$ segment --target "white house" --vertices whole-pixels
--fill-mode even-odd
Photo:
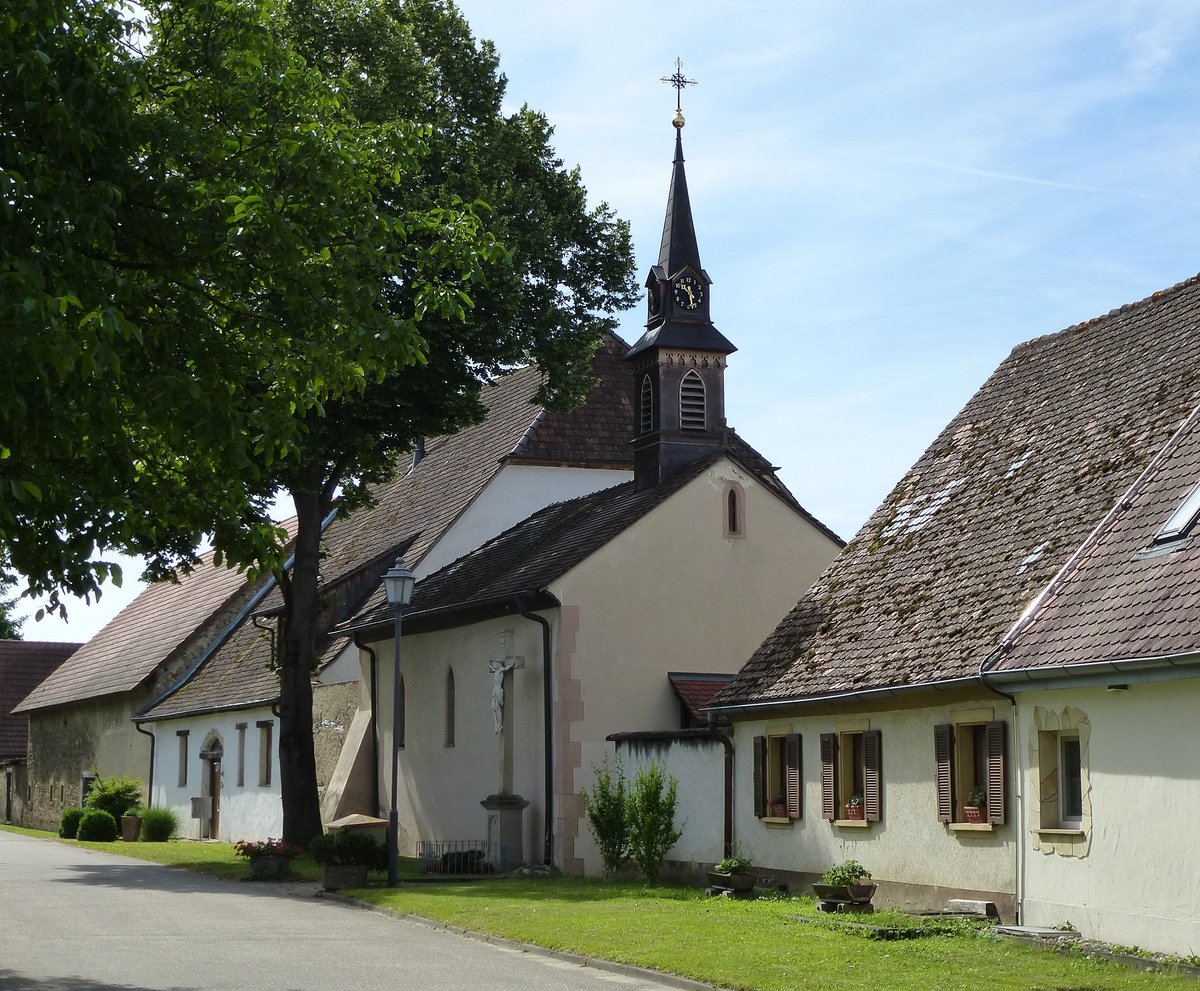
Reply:
[[[947,426],[834,562],[756,650],[712,710],[733,722],[736,841],[761,867],[801,883],[850,856],[874,873],[883,903],[933,909],[955,895],[995,901],[1005,919],[1041,924],[1071,922],[1089,937],[1184,953],[1200,951],[1200,913],[1193,886],[1175,883],[1196,862],[1189,814],[1200,802],[1196,723],[1187,716],[1196,699],[1195,551],[1190,548],[1198,467],[1193,420],[1200,395],[1200,361],[1194,348],[1200,313],[1200,280],[1194,279],[1131,306],[1017,347]]]

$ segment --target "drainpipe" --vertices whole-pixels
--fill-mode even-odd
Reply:
[[[544,748],[544,838],[543,861],[544,865],[551,865],[553,861],[554,786],[553,777],[553,676],[550,623],[547,619],[531,612],[527,607],[522,597],[518,595],[516,602],[518,611],[524,618],[542,625]]]
[[[155,764],[156,740],[156,735],[149,731],[143,729],[141,722],[135,721],[135,730],[141,734],[149,737],[150,741],[150,762],[147,789],[147,808],[152,807],[153,799],[154,768]]]
[[[718,714],[714,711],[708,713],[708,727],[713,739],[721,742],[725,750],[724,771],[723,858],[734,857],[733,818],[733,786],[734,752],[731,739],[726,735],[719,732],[717,724]]]
[[[377,654],[371,647],[360,640],[360,635],[356,634],[353,640],[354,644],[369,654],[369,691],[370,713],[370,730],[372,750],[372,806],[377,816],[380,809],[379,768],[379,746],[377,716]]]
[[[1022,751],[1019,720],[1019,709],[1015,696],[999,689],[988,681],[988,669],[994,665],[1007,650],[1003,642],[980,662],[978,674],[981,682],[985,688],[1010,702],[1013,715],[1013,739],[1010,751],[1013,755],[1014,775],[1013,785],[1015,804],[1015,860],[1014,893],[1016,905],[1016,925],[1024,924],[1023,906],[1025,889],[1027,826],[1027,814],[1025,792],[1026,771],[1021,762]]]

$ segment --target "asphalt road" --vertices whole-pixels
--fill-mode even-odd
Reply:
[[[27,991],[369,991],[463,991],[543,991],[642,991],[679,986],[643,976],[607,972],[554,957],[488,943],[315,896],[315,886],[294,886],[228,881],[58,843],[0,832],[0,989]]]

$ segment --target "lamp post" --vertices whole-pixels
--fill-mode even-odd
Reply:
[[[401,698],[401,633],[403,609],[410,603],[416,575],[406,566],[403,557],[399,557],[383,577],[388,602],[394,609],[394,654],[391,755],[391,785],[388,836],[388,887],[396,886],[398,878],[398,754],[402,715]]]

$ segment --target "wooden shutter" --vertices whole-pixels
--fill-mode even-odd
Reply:
[[[836,764],[838,744],[836,733],[822,733],[820,739],[821,780],[822,800],[822,819],[833,820],[837,818],[837,783]]]
[[[753,814],[760,819],[766,815],[767,742],[765,736],[755,736],[753,742]]]
[[[934,726],[936,802],[938,822],[948,823],[953,821],[954,809],[952,749],[952,736],[953,728],[949,723]]]
[[[864,782],[864,801],[866,821],[876,822],[881,820],[881,801],[882,797],[881,774],[881,734],[879,729],[863,732]]]
[[[1005,821],[1005,741],[1006,725],[1004,721],[994,721],[986,724],[988,822],[994,825],[1003,825]]]
[[[801,739],[800,734],[791,734],[786,737],[785,752],[785,766],[787,815],[789,819],[799,819],[802,813],[801,800]]]

